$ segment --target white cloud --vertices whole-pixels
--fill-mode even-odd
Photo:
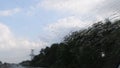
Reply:
[[[55,10],[55,11],[57,10],[58,12],[65,11],[68,13],[68,12],[71,13],[69,12],[76,14],[84,15],[84,17],[87,16],[91,16],[89,17],[94,16],[96,19],[96,16],[98,20],[99,16],[102,20],[102,18],[106,18],[109,17],[115,13],[119,13],[120,12],[120,6],[119,8],[120,1],[118,0],[108,0],[110,1],[106,0],[91,0],[93,1],[89,0],[43,0],[39,2],[36,7],[41,7],[45,9],[51,10]],[[119,15],[120,15],[120,14],[117,14]]]
[[[105,1],[103,0],[44,0],[38,4],[38,7],[43,7],[47,9],[59,10],[64,11],[73,12],[77,13],[75,12],[80,13],[85,13],[90,11],[94,9],[95,8],[97,8],[95,7],[99,5],[103,2]]]
[[[21,9],[19,8],[13,8],[15,9],[5,10],[0,10],[0,16],[10,16],[17,13],[21,11]]]
[[[28,39],[16,37],[14,35],[10,29],[11,28],[7,28],[9,27],[5,25],[0,23],[0,55],[1,53],[0,60],[4,62],[6,61],[9,62],[19,62],[23,60],[28,59],[30,51],[30,49],[35,49],[39,51],[40,49],[45,47],[47,44],[47,43],[40,41],[35,42],[33,41],[28,40]]]
[[[47,9],[46,11],[52,10],[54,13],[54,11],[58,11],[58,13],[61,13],[63,11],[67,11],[64,13],[68,16],[69,15],[75,15],[74,17],[70,17],[58,20],[56,23],[49,24],[45,29],[44,31],[47,31],[44,33],[49,33],[44,36],[46,37],[43,37],[43,34],[41,38],[44,38],[44,40],[48,40],[50,42],[54,42],[59,40],[69,33],[70,31],[75,30],[82,29],[80,28],[86,27],[90,24],[95,23],[94,22],[103,20],[106,18],[111,17],[109,18],[113,18],[116,16],[113,14],[118,13],[115,15],[119,16],[119,17],[116,17],[120,19],[119,12],[120,9],[119,4],[120,6],[120,1],[118,0],[108,0],[110,1],[106,0],[43,0],[39,2],[36,6],[32,7],[33,10],[42,8]],[[86,23],[85,22],[80,20],[78,17],[84,18],[88,23]],[[89,23],[90,20],[91,22],[92,20],[92,23],[91,23]],[[71,14],[68,12],[72,12]],[[95,21],[93,22],[94,19]],[[57,38],[59,39],[56,39]]]
[[[113,19],[116,18],[114,19],[118,18],[117,19],[119,18],[120,20],[120,9],[119,4],[120,6],[120,1],[118,0],[108,0],[110,1],[106,0],[103,2],[103,5],[97,7],[95,15],[97,17],[104,18],[102,19],[108,18]]]
[[[74,31],[89,27],[89,25],[90,27],[92,23],[88,21],[81,21],[80,18],[78,18],[74,16],[69,16],[71,17],[68,17],[61,19],[54,23],[48,24],[44,29],[44,31],[45,33],[39,37],[43,40],[44,40],[49,43],[54,43],[61,42],[63,40],[64,36],[68,35],[69,33]]]

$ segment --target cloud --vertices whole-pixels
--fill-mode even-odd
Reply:
[[[43,0],[41,1],[40,2],[36,4],[38,5],[32,7],[32,9],[41,9],[39,8],[47,9],[46,11],[52,10],[54,12],[58,11],[56,12],[60,13],[65,11],[66,16],[68,13],[68,17],[63,19],[59,19],[57,22],[50,24],[47,25],[49,26],[46,26],[44,30],[46,34],[45,37],[42,35],[41,39],[47,40],[47,42],[56,42],[56,41],[58,42],[66,35],[70,32],[76,30],[78,30],[82,28],[87,27],[92,24],[99,21],[106,19],[104,18],[108,18],[112,19],[117,17],[117,19],[119,18],[120,20],[120,13],[119,15],[120,10],[119,3],[120,5],[120,1],[118,0],[108,0],[110,1],[106,0]],[[83,19],[87,21],[82,21]],[[71,16],[72,14],[73,16],[72,18]],[[79,18],[77,17],[81,17],[81,19]],[[70,15],[70,18],[69,16]],[[91,22],[93,23],[90,23]],[[56,39],[57,38],[59,39]]]
[[[17,13],[21,11],[21,9],[19,8],[13,8],[15,9],[5,10],[0,10],[0,16],[10,16]]]
[[[51,43],[57,43],[58,41],[58,43],[62,41],[64,37],[65,36],[69,34],[71,32],[76,31],[81,29],[86,28],[90,26],[91,26],[92,23],[89,21],[85,21],[79,20],[81,19],[74,16],[69,16],[71,17],[66,17],[57,21],[57,22],[49,24],[45,27],[43,31],[43,35],[40,36],[40,38],[46,42]]]
[[[14,36],[13,32],[11,31],[9,27],[1,23],[0,24],[0,52],[1,56],[0,57],[0,61],[7,62],[14,62],[12,63],[17,62],[19,62],[26,59],[30,59],[29,58],[30,49],[35,49],[39,51],[40,49],[45,47],[47,44],[47,43],[40,41],[38,41],[34,42],[36,41],[31,41],[27,39],[23,38],[21,38]]]
[[[120,1],[118,0],[108,0],[110,1],[105,0],[103,3],[105,4],[103,5],[102,5],[98,8],[103,11],[100,12],[105,12],[116,11],[120,11],[120,6],[119,8]]]
[[[77,13],[75,12],[80,13],[85,13],[90,11],[94,9],[95,8],[97,8],[95,7],[99,5],[103,2],[105,1],[103,0],[44,0],[37,5],[46,9],[48,9],[52,10],[50,9],[55,10],[66,11],[70,12],[74,12]]]
[[[90,17],[95,16],[93,17],[97,19],[99,18],[103,18],[101,19],[105,18],[110,17],[114,15],[116,12],[119,16],[120,14],[118,14],[120,11],[120,6],[119,8],[120,1],[118,0],[108,0],[110,1],[106,0],[91,0],[93,1],[89,0],[43,0],[39,2],[36,7],[44,8],[44,9],[57,11],[60,12],[67,11],[64,13],[73,13],[77,15],[77,14],[80,15],[85,16],[83,17],[88,16]]]
[[[106,19],[104,18],[117,19],[115,18],[119,19],[118,18],[120,19],[120,9],[119,4],[120,6],[120,1],[118,0],[108,0],[110,1],[106,0],[102,3],[105,5],[98,6],[96,10],[95,16],[96,16]]]

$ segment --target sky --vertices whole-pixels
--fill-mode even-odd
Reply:
[[[106,18],[112,19],[113,18],[120,15],[119,13],[120,9],[119,4],[120,4],[120,0],[0,0],[0,59],[2,62],[17,63],[21,62],[21,61],[30,59],[30,56],[29,56],[31,49],[34,49],[35,50],[35,54],[38,54],[40,50],[41,49],[47,47],[45,46],[49,46],[54,43],[58,43],[62,41],[63,41],[64,37],[71,32],[89,27],[94,23],[104,20]],[[119,19],[119,18],[120,17],[116,18]]]

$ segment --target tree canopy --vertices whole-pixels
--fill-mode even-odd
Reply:
[[[41,54],[36,55],[32,61],[30,62],[31,66],[39,67],[54,68],[117,68],[120,62],[120,21],[110,22],[109,20],[104,23],[100,22],[93,24],[93,26],[86,29],[73,32],[66,36],[65,35],[64,41],[63,41],[60,43],[55,43],[50,46],[52,47],[46,47],[46,48],[41,50],[40,53]]]

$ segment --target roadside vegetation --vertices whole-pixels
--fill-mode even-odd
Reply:
[[[120,20],[118,20],[114,22],[112,22],[108,20],[105,21],[107,22],[100,22],[93,24],[93,26],[83,30],[78,30],[80,31],[73,32],[66,36],[65,35],[64,41],[63,41],[60,43],[55,43],[50,46],[52,47],[46,47],[46,48],[41,50],[40,53],[41,54],[36,55],[32,60],[31,62],[30,60],[30,65],[34,67],[38,67],[55,68],[117,68],[120,62]]]

